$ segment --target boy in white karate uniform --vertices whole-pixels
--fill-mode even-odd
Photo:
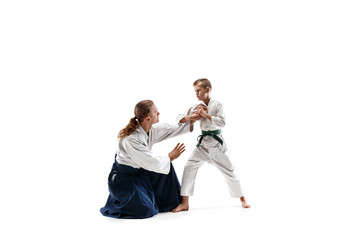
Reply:
[[[242,192],[240,182],[234,171],[235,168],[231,162],[228,149],[221,134],[221,128],[225,126],[225,120],[222,102],[221,103],[210,98],[211,84],[208,79],[203,78],[195,81],[193,85],[198,99],[204,103],[206,107],[202,107],[198,105],[191,108],[188,112],[188,116],[194,113],[201,115],[200,126],[202,133],[199,137],[197,146],[189,158],[189,159],[184,168],[181,187],[182,203],[172,211],[174,212],[185,211],[189,209],[189,196],[193,195],[196,176],[198,170],[204,162],[208,162],[218,168],[222,173],[229,188],[231,197],[240,198],[243,208],[250,208],[250,206],[246,200]],[[180,122],[189,121],[187,116],[182,115],[177,119],[181,119]]]

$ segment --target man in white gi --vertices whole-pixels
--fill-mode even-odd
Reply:
[[[200,115],[187,116],[187,123],[182,123],[178,125],[162,124],[157,124],[159,121],[159,113],[157,108],[151,100],[143,100],[136,105],[134,111],[135,116],[131,118],[127,126],[120,131],[118,135],[119,140],[114,162],[108,178],[109,195],[105,206],[99,210],[104,216],[116,218],[135,218],[135,219],[152,217],[159,212],[169,212],[181,203],[180,186],[172,161],[180,156],[185,150],[185,145],[178,143],[176,146],[167,156],[159,156],[154,154],[151,149],[154,144],[169,138],[174,137],[192,131],[192,125],[194,121],[200,119]]]
[[[189,209],[189,196],[193,195],[196,176],[198,170],[204,162],[208,162],[218,168],[222,173],[226,181],[229,188],[231,197],[240,198],[243,208],[250,208],[250,206],[246,200],[242,192],[240,182],[234,171],[235,168],[231,162],[228,149],[221,134],[221,128],[225,126],[225,120],[222,102],[221,103],[210,98],[211,84],[208,79],[203,78],[195,81],[193,85],[198,99],[204,103],[206,107],[202,107],[198,105],[193,107],[188,111],[188,115],[195,113],[199,114],[202,118],[200,120],[200,127],[203,133],[199,136],[197,146],[190,157],[184,168],[181,189],[182,203],[172,211],[174,212],[185,211]],[[187,116],[181,114],[178,118],[182,122],[187,121]]]

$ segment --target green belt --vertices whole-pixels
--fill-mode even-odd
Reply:
[[[220,130],[210,131],[202,131],[202,134],[198,136],[198,142],[197,147],[199,147],[202,141],[205,136],[211,136],[215,138],[222,146],[223,144],[223,140],[218,136],[217,135],[221,134],[221,130],[219,129]]]

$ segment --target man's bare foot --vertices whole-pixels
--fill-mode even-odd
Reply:
[[[189,205],[185,203],[180,203],[176,208],[171,211],[175,213],[182,211],[188,211],[189,207]]]
[[[242,204],[242,207],[245,208],[250,208],[251,207],[249,203],[248,205],[248,203],[245,198],[246,197],[241,197],[240,200]]]

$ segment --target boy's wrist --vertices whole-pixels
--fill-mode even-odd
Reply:
[[[211,121],[212,120],[212,116],[209,114],[207,112],[205,117],[209,120]]]

